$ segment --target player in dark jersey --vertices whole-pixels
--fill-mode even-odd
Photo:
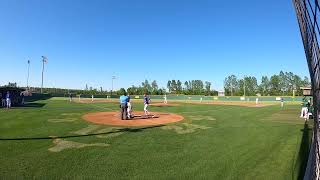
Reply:
[[[150,102],[149,96],[148,98],[147,94],[144,94],[144,109],[145,115],[149,115],[149,111],[147,109],[148,106]]]

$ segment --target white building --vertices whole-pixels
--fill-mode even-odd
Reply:
[[[219,91],[218,92],[218,96],[220,97],[224,97],[225,95],[225,91],[223,90]]]

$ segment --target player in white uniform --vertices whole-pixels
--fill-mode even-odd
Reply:
[[[164,104],[167,104],[167,97],[165,93],[164,98]]]
[[[128,93],[127,97],[128,95],[127,109],[127,115],[130,120],[133,116],[132,113],[132,106],[130,100],[130,96]]]
[[[145,115],[149,115],[149,111],[147,110],[148,104],[149,106],[150,101],[149,97],[145,94],[144,95],[144,109]]]
[[[9,91],[7,91],[6,97],[6,101],[7,109],[11,108],[11,99]]]

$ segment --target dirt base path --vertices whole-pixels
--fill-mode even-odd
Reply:
[[[186,103],[193,104],[212,105],[231,105],[236,106],[253,107],[264,107],[273,105],[275,104],[261,104],[263,103],[259,104],[256,105],[255,102],[235,102],[221,101],[209,102],[205,102],[205,101],[201,103],[199,102],[188,102]]]
[[[150,106],[159,107],[167,107],[180,106],[180,104],[172,103],[166,103],[168,104],[162,103],[151,103]]]
[[[145,115],[144,117],[144,112],[135,112],[135,116],[133,119],[127,120],[121,120],[120,117],[119,112],[97,112],[95,113],[91,113],[85,114],[82,118],[87,121],[97,124],[111,125],[114,126],[152,126],[166,124],[181,121],[185,118],[184,117],[180,115],[170,113],[156,112],[152,112],[150,116],[146,117]]]

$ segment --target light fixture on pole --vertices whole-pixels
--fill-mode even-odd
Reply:
[[[46,58],[48,57],[42,56],[42,60],[43,64],[42,69],[42,78],[41,89],[41,93],[43,93],[43,84],[44,70],[44,64],[47,63],[48,59]]]

